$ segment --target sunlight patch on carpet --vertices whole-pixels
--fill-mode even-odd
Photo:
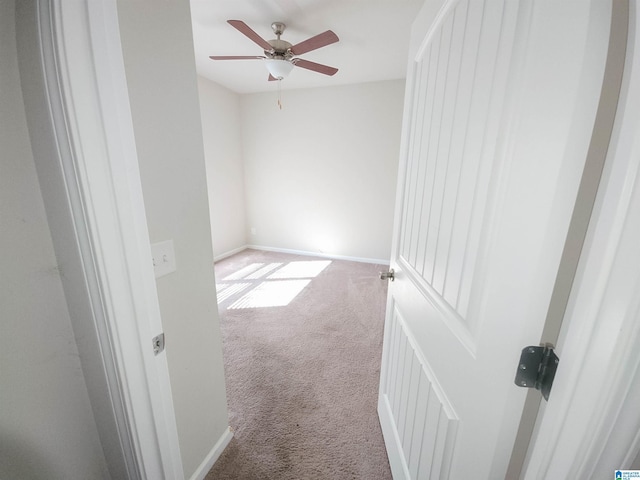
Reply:
[[[324,270],[327,266],[331,264],[331,261],[294,261],[270,275],[268,278],[271,279],[300,278],[314,278]]]
[[[227,308],[231,309],[255,308],[270,307],[279,307],[286,306],[310,283],[310,279],[304,280],[290,280],[263,282]]]
[[[277,268],[281,267],[284,263],[271,263],[261,268],[255,272],[245,277],[245,279],[258,279],[264,276]]]
[[[254,272],[260,268],[264,266],[264,263],[253,263],[239,270],[224,278],[223,281],[238,280],[242,279],[246,276]]]
[[[226,300],[232,296],[242,291],[251,286],[251,283],[236,283],[234,284],[230,284],[229,287],[218,293],[218,304]]]

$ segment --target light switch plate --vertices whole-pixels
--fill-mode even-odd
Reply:
[[[172,272],[176,271],[176,262],[173,243],[172,239],[156,243],[151,245],[151,248],[153,260],[153,264],[156,278],[163,276]]]

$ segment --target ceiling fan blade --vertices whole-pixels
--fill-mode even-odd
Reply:
[[[291,52],[295,55],[300,55],[308,52],[331,44],[339,41],[339,39],[335,33],[330,30],[328,30],[323,33],[317,35],[295,45],[291,47]]]
[[[292,61],[296,66],[300,67],[320,73],[331,76],[338,72],[338,68],[331,67],[326,65],[320,64],[302,59],[293,59]]]
[[[246,36],[262,48],[267,51],[273,50],[273,47],[264,39],[253,30],[245,23],[239,20],[228,20],[228,23]]]
[[[263,59],[267,57],[261,56],[210,56],[209,58],[213,60],[239,60],[258,59]]]

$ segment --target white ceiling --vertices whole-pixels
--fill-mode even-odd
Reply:
[[[261,60],[212,61],[209,55],[263,55],[261,48],[227,23],[228,19],[242,20],[267,41],[276,37],[271,30],[271,22],[281,21],[288,25],[282,39],[294,44],[328,30],[334,31],[340,39],[339,42],[305,54],[301,58],[340,69],[334,76],[328,76],[297,67],[281,83],[282,89],[292,89],[329,86],[405,78],[410,27],[424,0],[191,0],[196,67],[198,74],[238,93],[275,91],[277,82],[267,82],[268,72]]]

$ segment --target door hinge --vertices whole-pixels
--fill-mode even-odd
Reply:
[[[152,338],[153,347],[153,351],[155,355],[157,355],[163,351],[165,347],[165,338],[164,333],[162,333]]]
[[[559,361],[559,359],[554,352],[554,348],[552,344],[547,344],[539,346],[531,346],[525,347],[522,351],[514,383],[518,386],[528,388],[534,388],[540,391],[547,402],[549,396]]]

